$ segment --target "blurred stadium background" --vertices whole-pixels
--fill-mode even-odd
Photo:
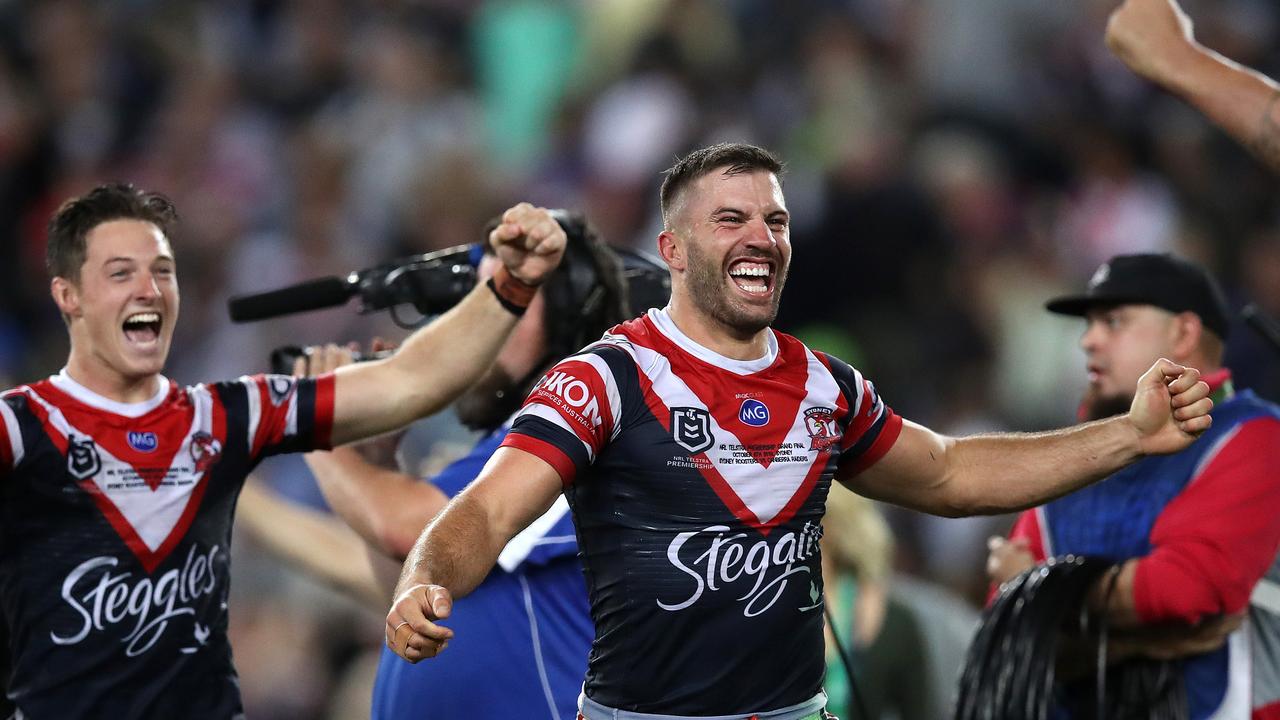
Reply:
[[[269,349],[281,344],[399,336],[387,319],[337,310],[246,326],[228,322],[226,298],[478,239],[484,220],[517,200],[584,209],[611,242],[652,248],[661,170],[691,147],[731,138],[766,145],[785,157],[795,256],[779,326],[848,359],[867,373],[898,412],[945,432],[1043,428],[1071,422],[1084,378],[1078,323],[1043,312],[1046,297],[1081,287],[1102,260],[1118,252],[1173,250],[1215,269],[1237,308],[1249,299],[1280,315],[1280,208],[1276,180],[1193,111],[1134,78],[1101,44],[1103,24],[1115,2],[1040,0],[579,0],[363,0],[120,0],[112,3],[0,0],[0,388],[55,372],[66,354],[65,331],[46,290],[43,223],[61,200],[105,180],[122,179],[172,196],[184,220],[176,239],[184,308],[167,374],[185,383],[265,370]],[[233,641],[250,718],[357,717],[367,712],[370,652],[380,643],[382,618],[283,568],[239,537],[232,616]],[[985,534],[1006,529],[1007,520],[937,521],[891,512],[899,569],[981,599]],[[1280,7],[1270,0],[1185,3],[1203,43],[1274,76],[1280,71]],[[1240,326],[1227,351],[1238,383],[1280,401],[1280,360]],[[263,478],[298,502],[320,502],[299,460],[265,466]],[[414,432],[418,447],[466,441],[445,417]]]

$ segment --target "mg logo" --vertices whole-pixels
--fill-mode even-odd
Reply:
[[[677,407],[671,409],[671,427],[673,438],[678,444],[693,454],[700,453],[710,448],[714,443],[714,437],[711,431],[710,416],[706,410],[698,408],[684,407]]]
[[[129,446],[135,450],[140,452],[147,453],[153,452],[158,446],[158,442],[157,437],[154,432],[130,431],[127,434],[127,441]]]
[[[747,425],[754,427],[762,427],[768,423],[770,415],[768,407],[761,401],[753,399],[745,399],[740,406],[739,417],[740,421]]]

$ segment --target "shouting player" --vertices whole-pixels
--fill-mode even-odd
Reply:
[[[899,418],[855,368],[771,329],[791,258],[790,219],[779,180],[780,162],[758,147],[726,144],[698,150],[674,164],[660,191],[664,222],[657,246],[673,275],[670,305],[616,327],[599,342],[554,367],[533,391],[505,440],[479,478],[426,529],[407,561],[386,627],[388,645],[411,662],[436,655],[452,636],[446,622],[453,601],[480,583],[507,540],[565,493],[574,514],[596,632],[579,709],[586,720],[684,718],[803,720],[824,714],[823,591],[818,543],[827,492],[833,478],[865,495],[949,517],[1023,508],[1083,486],[1147,454],[1179,451],[1209,426],[1210,399],[1197,371],[1162,359],[1142,376],[1128,414],[1050,433],[949,438]]]
[[[508,210],[489,238],[503,264],[489,283],[474,290],[454,308],[409,338],[391,359],[349,366],[314,380],[262,375],[209,385],[181,387],[161,375],[179,313],[177,262],[169,239],[177,217],[168,199],[123,185],[109,185],[63,204],[49,224],[48,256],[52,295],[68,326],[72,347],[65,367],[54,377],[0,393],[0,610],[10,626],[12,673],[8,693],[23,718],[232,718],[243,714],[226,631],[231,520],[237,496],[250,469],[266,455],[334,446],[395,428],[444,407],[485,371],[537,289],[561,259],[565,234],[545,210],[522,204]]]

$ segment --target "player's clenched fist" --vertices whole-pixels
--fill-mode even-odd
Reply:
[[[1195,52],[1191,20],[1173,0],[1125,0],[1110,16],[1106,31],[1106,42],[1110,50],[1137,74],[1161,85],[1167,84],[1187,57]]]
[[[387,617],[385,632],[387,645],[398,655],[412,663],[435,656],[444,650],[453,634],[452,630],[434,622],[448,617],[452,607],[452,597],[448,590],[438,585],[418,584],[408,588],[397,597]]]
[[[1200,434],[1209,428],[1212,420],[1209,414],[1213,407],[1208,385],[1201,379],[1198,369],[1182,366],[1161,357],[1140,379],[1128,417],[1139,434],[1139,445],[1144,454],[1167,454],[1177,452],[1188,446]]]
[[[490,233],[489,240],[491,246],[510,274],[527,285],[535,286],[544,282],[561,260],[567,241],[566,233],[546,208],[536,207],[528,203],[520,203],[503,213],[500,224]]]

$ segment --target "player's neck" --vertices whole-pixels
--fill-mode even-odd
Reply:
[[[81,355],[73,352],[68,360],[65,372],[70,379],[92,392],[106,399],[125,404],[131,404],[145,402],[153,398],[159,390],[161,379],[159,374],[131,377],[118,372],[101,363],[86,359]]]
[[[766,355],[769,351],[768,339],[770,330],[766,328],[747,336],[740,335],[716,320],[694,309],[691,303],[680,303],[674,296],[668,307],[668,313],[676,327],[692,341],[718,354],[731,359],[745,361],[756,360]]]

